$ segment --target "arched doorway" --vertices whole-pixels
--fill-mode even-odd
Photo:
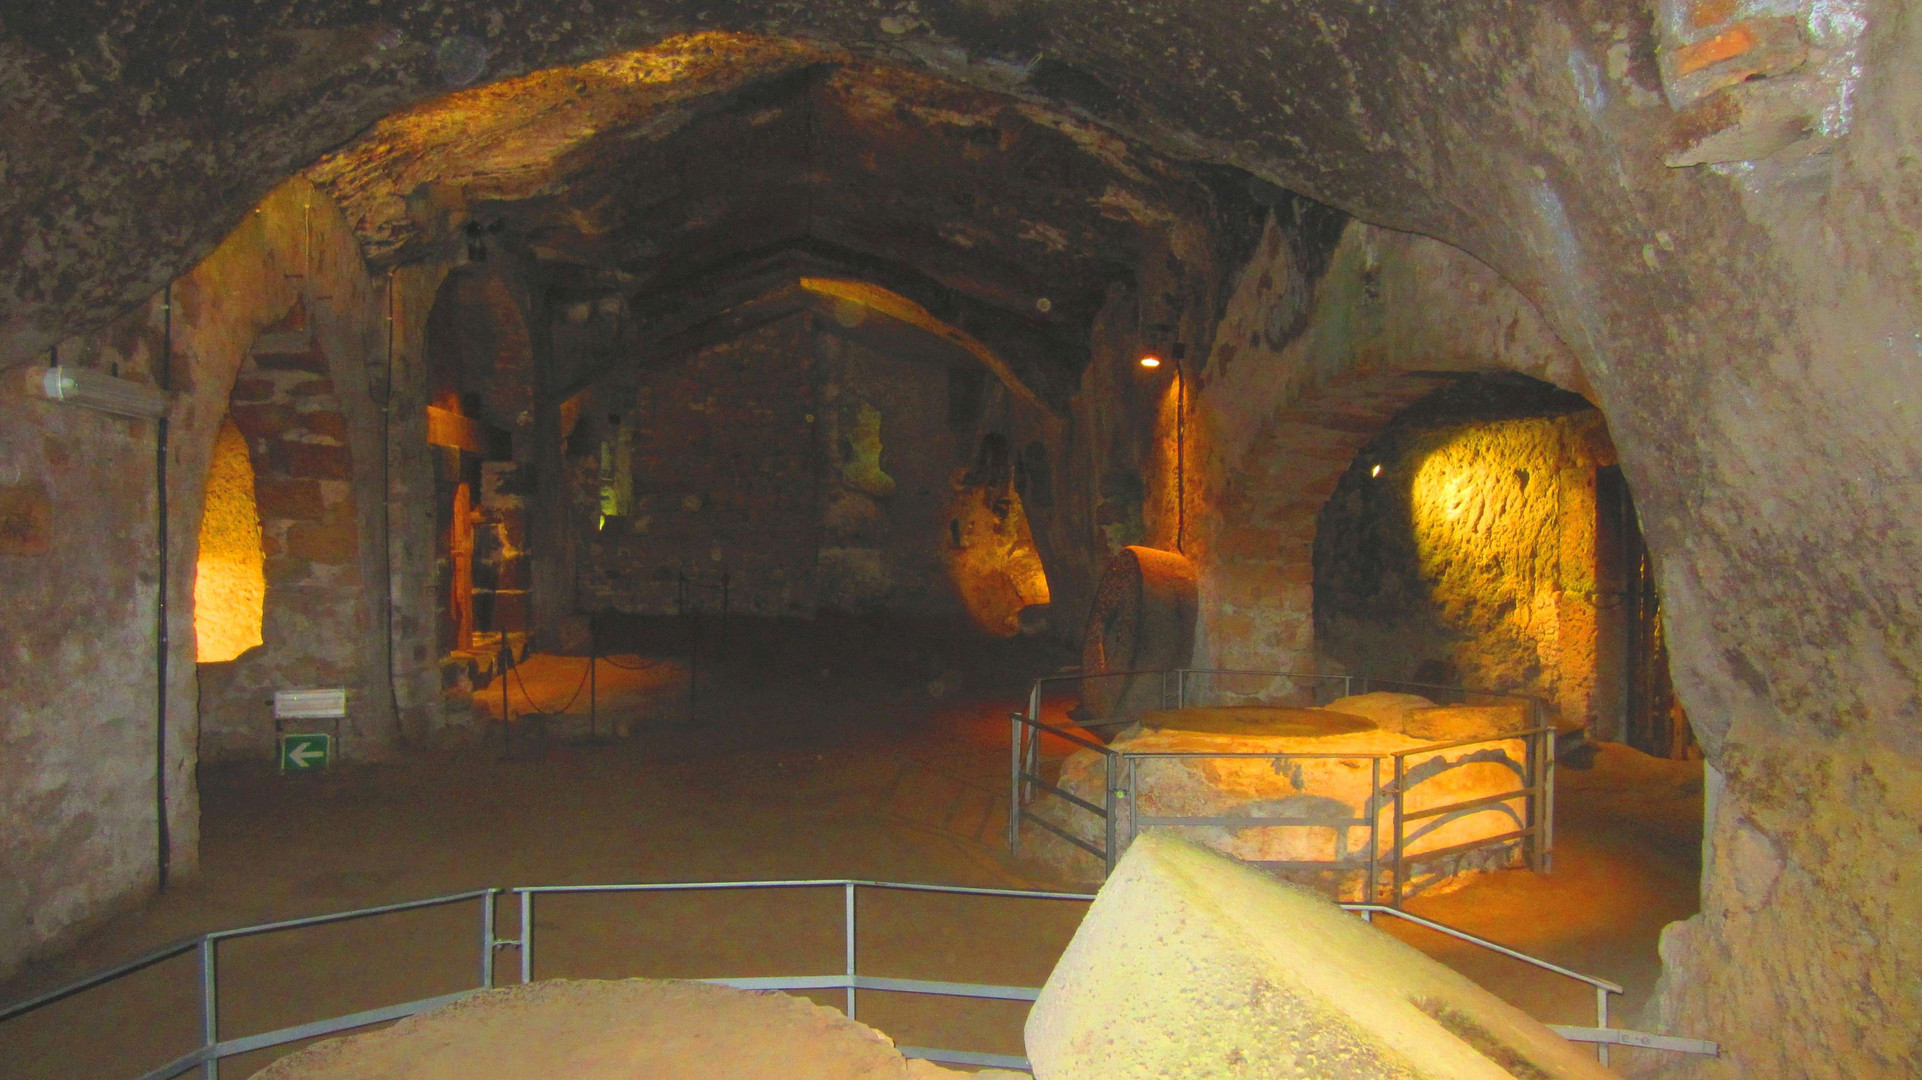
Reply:
[[[1561,724],[1662,757],[1685,756],[1689,743],[1668,679],[1651,566],[1601,412],[1582,397],[1520,374],[1484,373],[1456,376],[1400,411],[1357,451],[1317,516],[1313,557],[1314,629],[1319,653],[1344,668],[1396,678],[1531,693],[1551,702]]]
[[[354,467],[346,417],[326,355],[316,340],[304,306],[299,305],[256,336],[240,366],[210,468],[196,581],[195,629],[212,632],[198,666],[202,759],[264,752],[274,737],[268,701],[281,689],[360,688],[364,595]],[[251,575],[250,534],[258,553],[258,585]],[[258,630],[245,623],[258,602]],[[243,645],[253,629],[258,644]]]
[[[503,640],[524,640],[529,624],[525,479],[531,474],[532,348],[518,292],[499,274],[468,267],[451,274],[441,286],[427,320],[425,351],[428,383],[427,436],[433,462],[438,639],[443,657],[493,655]]]

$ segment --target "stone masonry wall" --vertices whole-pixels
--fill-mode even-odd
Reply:
[[[262,645],[229,662],[200,664],[201,759],[251,754],[266,759],[275,736],[268,703],[276,690],[352,686],[363,697],[368,682],[361,677],[358,629],[366,617],[367,599],[359,563],[358,505],[353,493],[353,459],[347,444],[347,423],[324,356],[312,340],[304,310],[298,308],[259,336],[248,352],[232,391],[230,415],[247,441],[253,459],[267,590],[263,612]]]
[[[629,369],[598,384],[573,434],[577,522],[590,538],[581,561],[580,607],[661,613],[673,612],[679,573],[706,580],[728,572],[733,610],[760,615],[798,615],[815,610],[815,569],[820,530],[814,379],[809,321],[803,313],[655,367]],[[703,591],[702,606],[711,606],[716,598]]]
[[[1197,664],[1310,671],[1319,663],[1313,632],[1315,518],[1354,457],[1391,418],[1441,384],[1432,372],[1512,370],[1579,392],[1587,388],[1574,358],[1528,301],[1472,256],[1434,240],[1358,223],[1348,224],[1319,279],[1304,282],[1289,237],[1272,221],[1226,308],[1211,351],[1194,377],[1187,431],[1189,554],[1201,567]]]
[[[101,331],[60,343],[60,361],[148,383],[171,335],[169,486],[167,738],[163,752],[171,879],[191,876],[198,860],[198,807],[194,784],[200,730],[192,592],[202,501],[214,446],[244,362],[262,336],[299,307],[315,351],[260,386],[241,390],[286,399],[264,407],[289,410],[282,431],[303,433],[255,456],[256,466],[278,462],[289,481],[311,481],[322,493],[319,519],[288,518],[284,552],[309,564],[303,572],[331,580],[357,578],[362,601],[335,611],[331,663],[346,667],[356,703],[343,748],[350,754],[384,754],[401,737],[394,705],[414,703],[423,723],[439,687],[432,657],[414,646],[432,632],[432,621],[387,620],[387,590],[363,587],[389,577],[381,418],[376,395],[408,393],[407,375],[392,383],[385,368],[390,341],[403,358],[418,336],[444,265],[420,264],[381,282],[369,274],[355,237],[326,198],[297,177],[276,189],[171,290],[171,313],[161,293]],[[0,717],[0,976],[151,891],[160,877],[155,809],[157,586],[154,426],[42,399],[37,365],[11,368],[0,382],[0,508],[22,524],[23,541],[0,546],[0,686],[8,702]],[[328,384],[338,405],[318,410],[294,391]],[[427,546],[414,578],[432,582],[431,515]],[[389,690],[389,641],[395,646],[394,686],[423,688],[412,697]],[[409,552],[397,546],[396,582],[407,581]],[[390,436],[409,422],[397,407]]]

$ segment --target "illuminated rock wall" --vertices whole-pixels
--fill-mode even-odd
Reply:
[[[204,663],[232,660],[260,643],[266,586],[260,522],[255,495],[255,472],[245,437],[230,421],[221,427],[210,464],[194,579],[194,614],[198,661]]]
[[[1596,665],[1595,469],[1614,460],[1600,416],[1577,397],[1516,380],[1473,379],[1418,402],[1360,451],[1318,516],[1315,546],[1315,626],[1318,649],[1348,670],[1404,679],[1520,691],[1544,697],[1570,722],[1591,721]],[[1535,407],[1561,415],[1517,416]]]

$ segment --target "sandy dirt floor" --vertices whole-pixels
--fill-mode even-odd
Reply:
[[[585,696],[539,740],[518,741],[506,757],[497,724],[464,743],[310,777],[280,777],[264,762],[203,767],[202,874],[0,987],[7,1002],[187,934],[492,886],[843,877],[1020,888],[1073,887],[1005,851],[1008,717],[1032,677],[1073,659],[1016,643],[968,641],[938,628],[846,624],[738,625],[731,630],[726,668],[704,663],[700,698],[690,717],[680,664],[640,667],[632,653],[598,669],[600,721],[632,731],[628,738],[585,742]],[[1487,873],[1454,894],[1410,901],[1410,910],[1628,987],[1613,1015],[1632,1019],[1660,973],[1654,945],[1662,925],[1696,910],[1702,768],[1606,746],[1590,771],[1561,770],[1554,873]],[[536,977],[702,977],[831,973],[843,965],[840,889],[754,893],[542,897],[535,903]],[[470,988],[477,978],[477,903],[226,943],[219,952],[222,1037]],[[1080,904],[863,892],[859,966],[867,974],[1039,986],[1078,920]],[[132,1077],[194,1044],[194,969],[179,959],[0,1027],[0,1073],[9,1079]],[[1022,1006],[863,991],[859,1016],[903,1044],[1019,1054]],[[1592,1024],[1594,997],[1585,987],[1417,930],[1408,939],[1548,1022]],[[522,668],[528,697],[543,707],[565,702],[584,672],[584,658],[532,656]],[[247,1077],[286,1049],[231,1059],[221,1076]],[[518,953],[499,951],[501,981],[517,979]],[[504,903],[496,930],[516,937],[516,914]],[[517,683],[509,697],[517,714],[527,708]],[[839,1007],[838,991],[813,997]]]

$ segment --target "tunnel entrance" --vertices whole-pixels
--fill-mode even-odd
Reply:
[[[1518,374],[1488,373],[1464,376],[1414,402],[1391,420],[1355,457],[1319,516],[1314,553],[1314,610],[1318,647],[1345,668],[1430,683],[1459,684],[1536,695],[1546,700],[1562,729],[1628,745],[1657,757],[1687,757],[1691,743],[1669,684],[1652,567],[1604,418],[1585,398]]]
[[[518,298],[502,277],[470,267],[453,272],[441,286],[427,320],[425,351],[428,377],[427,438],[432,459],[435,515],[435,567],[439,648],[443,657],[469,669],[496,653],[503,638],[524,641],[529,625],[525,462],[532,404],[532,349]]]

